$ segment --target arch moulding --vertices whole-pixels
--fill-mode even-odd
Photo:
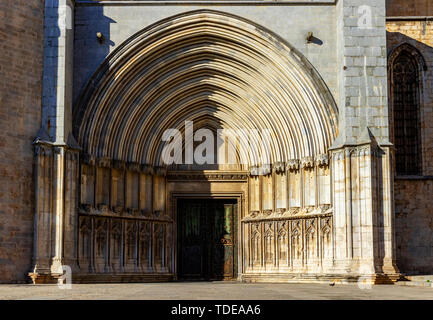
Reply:
[[[239,206],[237,240],[238,279],[246,281],[295,281],[299,278],[321,280],[335,279],[356,280],[367,274],[368,281],[376,282],[394,273],[392,247],[381,251],[376,248],[385,233],[375,227],[381,203],[375,197],[382,189],[377,183],[388,165],[374,139],[364,145],[329,151],[338,134],[338,112],[334,99],[318,73],[303,55],[276,34],[246,19],[219,11],[199,10],[170,17],[149,26],[128,39],[108,56],[88,82],[74,110],[72,126],[77,143],[71,138],[70,146],[54,146],[44,139],[37,139],[37,184],[38,196],[35,263],[31,276],[34,281],[49,281],[62,274],[62,265],[71,266],[75,281],[150,281],[175,279],[177,275],[176,200],[179,194],[190,196],[202,194],[223,198],[234,194]],[[258,130],[257,142],[263,138],[266,130],[270,131],[269,152],[266,164],[256,153],[246,153],[245,162],[240,161],[246,144],[241,138],[236,146],[237,161],[230,166],[207,167],[167,167],[162,160],[163,149],[162,136],[169,129],[176,129],[186,137],[185,124],[192,120],[196,129]],[[49,211],[47,199],[54,199],[55,224],[46,225]],[[361,225],[351,217],[363,217]],[[360,255],[354,251],[360,247],[365,248]],[[48,181],[55,176],[55,188]]]

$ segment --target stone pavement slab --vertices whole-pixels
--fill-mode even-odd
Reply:
[[[174,282],[170,283],[143,283],[121,284],[73,284],[71,289],[59,289],[58,285],[4,284],[0,285],[0,299],[39,300],[80,300],[84,299],[123,300],[197,300],[233,300],[237,299],[242,300],[350,300],[356,299],[363,300],[417,300],[422,299],[433,300],[433,288],[423,287],[412,287],[389,285],[379,285],[373,286],[369,289],[360,289],[357,284],[337,284],[333,286],[326,284],[290,284],[218,282]]]

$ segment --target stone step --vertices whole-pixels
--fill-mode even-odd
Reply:
[[[432,287],[433,289],[433,275],[415,275],[413,276],[404,276],[404,280],[399,280],[395,283],[396,285],[405,286],[427,287]]]

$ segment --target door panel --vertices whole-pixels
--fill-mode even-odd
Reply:
[[[231,199],[225,200],[199,199],[195,200],[178,200],[178,238],[179,278],[187,279],[206,280],[228,280],[236,277],[236,249],[235,242],[236,218],[235,220],[237,206],[236,201]]]
[[[192,278],[200,278],[204,271],[203,260],[205,247],[203,241],[204,234],[202,230],[204,223],[203,219],[204,217],[202,213],[203,207],[201,203],[192,203],[180,206],[179,216],[183,217],[179,220],[180,250],[180,255],[186,258],[180,260],[181,263],[179,267],[185,277]]]
[[[212,263],[213,278],[218,278],[229,279],[234,278],[234,253],[233,224],[233,204],[224,204],[224,205],[216,208],[215,213],[214,236],[212,240],[212,249],[214,253]]]

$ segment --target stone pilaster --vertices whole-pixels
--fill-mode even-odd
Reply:
[[[74,39],[73,30],[74,4],[73,0],[45,0],[43,97],[42,102],[42,127],[35,140],[36,174],[35,189],[36,199],[34,244],[34,266],[29,274],[34,282],[55,282],[57,277],[63,274],[62,267],[65,263],[64,248],[69,253],[76,254],[75,245],[70,246],[75,240],[73,234],[76,223],[74,219],[76,204],[76,186],[69,184],[78,182],[78,163],[70,162],[68,154],[79,148],[72,136],[72,109],[73,43]],[[73,259],[68,255],[68,262],[75,266]],[[72,173],[74,179],[64,179],[69,178]]]
[[[56,146],[52,148],[54,152],[53,161],[53,210],[52,215],[53,219],[52,238],[52,250],[54,257],[52,258],[51,271],[51,275],[59,275],[63,274],[62,268],[63,262],[63,239],[64,231],[63,233],[64,225],[64,198],[65,164],[65,150],[64,146]]]
[[[39,279],[50,278],[51,256],[51,224],[52,226],[51,216],[53,200],[51,191],[52,187],[51,171],[53,159],[53,154],[51,146],[45,143],[37,143],[35,146],[35,207],[34,232],[33,268],[29,275],[35,283],[37,277]]]
[[[45,5],[44,40],[44,61],[43,84],[42,115],[42,126],[46,131],[52,141],[61,144],[66,142],[72,129],[72,93],[73,71],[73,47],[74,39],[73,28],[74,4],[72,0],[46,0]]]
[[[79,151],[76,149],[70,148],[66,150],[65,159],[65,184],[64,188],[65,192],[64,201],[64,234],[63,238],[64,250],[63,257],[64,255],[64,264],[70,266],[73,273],[79,270],[77,261],[78,251],[77,245],[78,243],[77,235],[78,225],[78,214],[77,216],[79,198],[78,194],[79,186],[77,185],[80,181],[79,176],[79,170],[80,162]]]
[[[334,272],[355,277],[362,277],[375,283],[395,280],[399,277],[398,270],[395,265],[395,255],[392,201],[392,187],[390,179],[391,172],[390,147],[381,148],[374,140],[369,143],[352,146],[346,146],[342,148],[332,150],[332,173],[334,216],[335,244],[335,259]]]
[[[63,275],[62,266],[67,265],[71,267],[73,271],[77,269],[76,227],[77,223],[77,205],[78,201],[76,184],[78,180],[79,159],[78,150],[75,145],[71,146],[65,145],[57,145],[45,140],[48,136],[41,130],[39,136],[34,142],[36,163],[35,182],[35,201],[36,205],[35,212],[34,251],[34,265],[29,275],[34,283],[55,282],[58,276]]]
[[[339,94],[338,98],[339,116],[339,135],[331,148],[331,164],[334,212],[335,250],[334,272],[356,278],[361,276],[367,281],[377,282],[395,280],[398,276],[398,271],[395,265],[395,250],[394,245],[392,171],[391,161],[392,153],[389,138],[387,94],[386,30],[385,21],[385,0],[368,0],[364,1],[340,0],[337,5],[338,16]]]
[[[396,263],[396,241],[394,197],[394,173],[395,169],[393,168],[394,150],[391,146],[385,147],[385,146],[381,148],[381,159],[379,177],[382,183],[380,184],[379,194],[382,198],[382,205],[381,209],[383,213],[383,272],[387,274],[399,274],[399,270]]]

